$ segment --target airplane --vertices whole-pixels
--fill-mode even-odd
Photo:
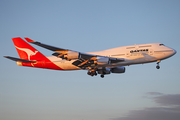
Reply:
[[[159,65],[160,61],[168,58],[176,54],[176,50],[175,50],[164,45],[165,44],[157,43],[143,44],[126,46],[109,49],[101,51],[82,53],[84,52],[79,52],[67,49],[56,47],[38,42],[26,37],[24,38],[25,40],[19,37],[15,37],[17,38],[12,38],[13,41],[20,58],[18,58],[7,56],[3,56],[11,60],[16,61],[17,65],[31,67],[48,69],[59,70],[88,70],[87,74],[91,76],[96,76],[98,73],[103,79],[105,74],[106,75],[107,75],[111,73],[125,73],[125,66],[127,66],[137,64],[142,64],[146,63],[157,62],[157,64],[156,68],[159,69],[160,67]],[[50,57],[45,56],[29,44],[27,43],[31,43],[44,48],[50,50],[54,52]]]

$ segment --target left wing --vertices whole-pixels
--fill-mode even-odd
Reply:
[[[39,46],[55,52],[55,53],[51,54],[59,58],[65,59],[69,61],[72,60],[76,59],[72,64],[82,69],[96,69],[98,65],[111,64],[120,62],[124,61],[124,59],[114,58],[102,56],[90,54],[84,53],[79,52],[67,49],[60,48],[48,45],[35,41],[32,40],[26,37],[25,38],[27,41],[28,42],[32,43]]]

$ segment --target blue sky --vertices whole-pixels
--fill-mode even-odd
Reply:
[[[0,66],[0,119],[5,120],[47,120],[51,119],[56,120],[144,120],[180,120],[180,112],[179,108],[180,104],[180,71],[179,56],[180,46],[179,48],[180,40],[180,0],[158,0],[154,1],[138,0],[112,0],[93,0],[89,1],[85,0],[76,0],[78,1],[64,0],[60,1],[40,0],[23,1],[19,0],[1,0],[0,9],[0,13],[1,17],[0,22],[0,53],[1,59]],[[35,68],[30,68],[17,66],[15,62],[5,59],[3,56],[7,55],[17,57],[18,55],[11,39],[14,37],[28,37],[35,40],[58,47],[70,49],[83,52],[98,51],[121,46],[138,44],[153,43],[163,43],[167,46],[177,50],[177,54],[169,59],[165,60],[160,63],[161,69],[159,70],[155,69],[156,63],[152,63],[141,65],[134,65],[126,67],[126,74],[115,74],[107,75],[103,80],[99,77],[91,77],[86,74],[86,71],[62,71],[46,70]],[[36,46],[33,46],[45,55],[50,56],[52,52]]]

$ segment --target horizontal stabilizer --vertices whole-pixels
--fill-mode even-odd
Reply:
[[[31,61],[23,59],[12,57],[8,56],[4,56],[4,57],[14,61],[18,61],[28,63],[35,63],[37,61]]]

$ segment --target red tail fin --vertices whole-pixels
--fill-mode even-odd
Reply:
[[[19,37],[15,38],[12,38],[13,41],[19,55],[21,59],[12,57],[6,56],[5,57],[12,60],[17,61],[17,64],[21,66],[25,66],[34,67],[50,69],[61,70],[63,69],[61,68],[48,59],[47,57],[42,54],[30,45],[29,44]]]
[[[13,41],[19,55],[21,59],[23,59],[31,61],[36,60],[36,61],[43,60],[46,58],[46,57],[30,45],[22,39],[19,37],[15,38],[12,38]]]

